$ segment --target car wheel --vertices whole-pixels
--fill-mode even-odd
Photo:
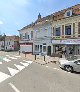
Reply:
[[[69,72],[73,72],[73,67],[72,67],[68,65],[64,66],[65,70]]]

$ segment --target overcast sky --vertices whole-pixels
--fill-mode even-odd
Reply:
[[[6,33],[4,34],[9,35],[17,35],[19,34],[17,30],[18,30],[27,25],[33,22],[37,19],[37,16],[40,12],[42,16],[43,17],[53,13],[68,7],[78,4],[80,4],[80,0],[0,0],[0,34]]]

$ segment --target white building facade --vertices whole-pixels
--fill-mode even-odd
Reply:
[[[51,39],[51,35],[52,29],[51,22],[47,20],[48,21],[45,20],[43,21],[39,22],[41,23],[36,23],[34,27],[33,26],[35,37],[34,36],[33,47],[33,53],[36,54],[50,55],[51,55],[51,54],[53,50],[52,51],[53,47],[52,49]]]
[[[19,29],[20,38],[20,42],[19,40],[20,46],[20,52],[32,53],[33,49],[33,39],[34,35],[32,27],[32,25],[28,25],[30,26],[27,26],[23,28],[20,30]]]

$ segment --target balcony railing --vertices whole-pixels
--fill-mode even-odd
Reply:
[[[56,36],[52,36],[52,39],[66,39],[71,38],[75,39],[76,38],[80,38],[80,34],[75,34],[73,35],[66,35]]]

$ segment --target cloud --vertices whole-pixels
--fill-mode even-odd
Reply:
[[[2,20],[1,22],[0,20],[0,24],[3,24]]]

